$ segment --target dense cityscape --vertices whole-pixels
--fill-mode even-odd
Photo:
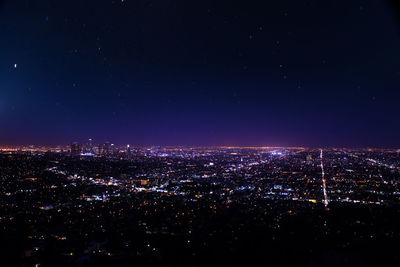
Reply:
[[[400,150],[370,149],[316,149],[297,147],[150,147],[117,146],[109,142],[99,145],[89,139],[85,144],[74,143],[64,147],[4,147],[0,149],[1,212],[0,216],[1,252],[6,259],[20,266],[94,266],[105,265],[208,266],[264,263],[281,266],[377,266],[400,261],[396,247],[400,239]]]
[[[0,267],[123,266],[197,267],[204,266],[297,266],[312,267],[347,266],[351,267],[400,266],[399,246],[400,242],[400,0],[324,0],[237,1],[111,0],[61,1],[49,0],[0,0]]]

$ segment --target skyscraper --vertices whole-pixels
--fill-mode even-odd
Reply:
[[[82,145],[76,142],[73,142],[70,147],[72,157],[73,156],[79,156],[81,154],[82,150]]]
[[[93,153],[94,151],[93,143],[92,139],[89,139],[87,144],[85,148],[85,152],[89,153]]]
[[[110,142],[106,141],[108,142],[105,142],[103,149],[103,152],[105,155],[109,155],[111,152],[111,146]]]

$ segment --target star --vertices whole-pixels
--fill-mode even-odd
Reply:
[[[14,68],[17,68],[19,66],[16,64],[14,64]]]

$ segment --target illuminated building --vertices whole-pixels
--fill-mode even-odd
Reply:
[[[82,145],[76,142],[75,142],[73,143],[72,143],[70,148],[71,152],[71,155],[74,156],[79,156],[81,154],[82,150]]]

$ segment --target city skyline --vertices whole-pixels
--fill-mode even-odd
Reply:
[[[355,267],[400,266],[400,104],[400,0],[281,0],[277,1],[185,0],[87,0],[83,1],[31,0],[0,0],[0,255],[2,266],[66,267],[97,266],[220,266],[297,266],[301,267],[332,266]]]
[[[209,145],[205,144],[201,145],[185,145],[181,144],[175,145],[149,144],[142,145],[134,142],[122,143],[118,143],[110,141],[105,139],[107,141],[97,142],[93,142],[93,147],[101,146],[107,143],[111,144],[113,146],[120,148],[128,146],[134,148],[149,148],[153,147],[172,148],[227,148],[250,149],[268,149],[272,148],[293,149],[355,149],[398,150],[400,150],[400,146],[396,147],[374,146],[316,146],[294,145],[281,146],[279,145],[243,145],[231,144]],[[11,144],[7,145],[3,144],[0,144],[0,150],[5,150],[8,148],[26,148],[30,147],[39,148],[46,148],[69,147],[75,143],[83,146],[87,144],[87,140],[94,140],[92,139],[88,139],[85,141],[72,141],[63,143],[55,144],[34,144],[30,143],[22,144]]]

